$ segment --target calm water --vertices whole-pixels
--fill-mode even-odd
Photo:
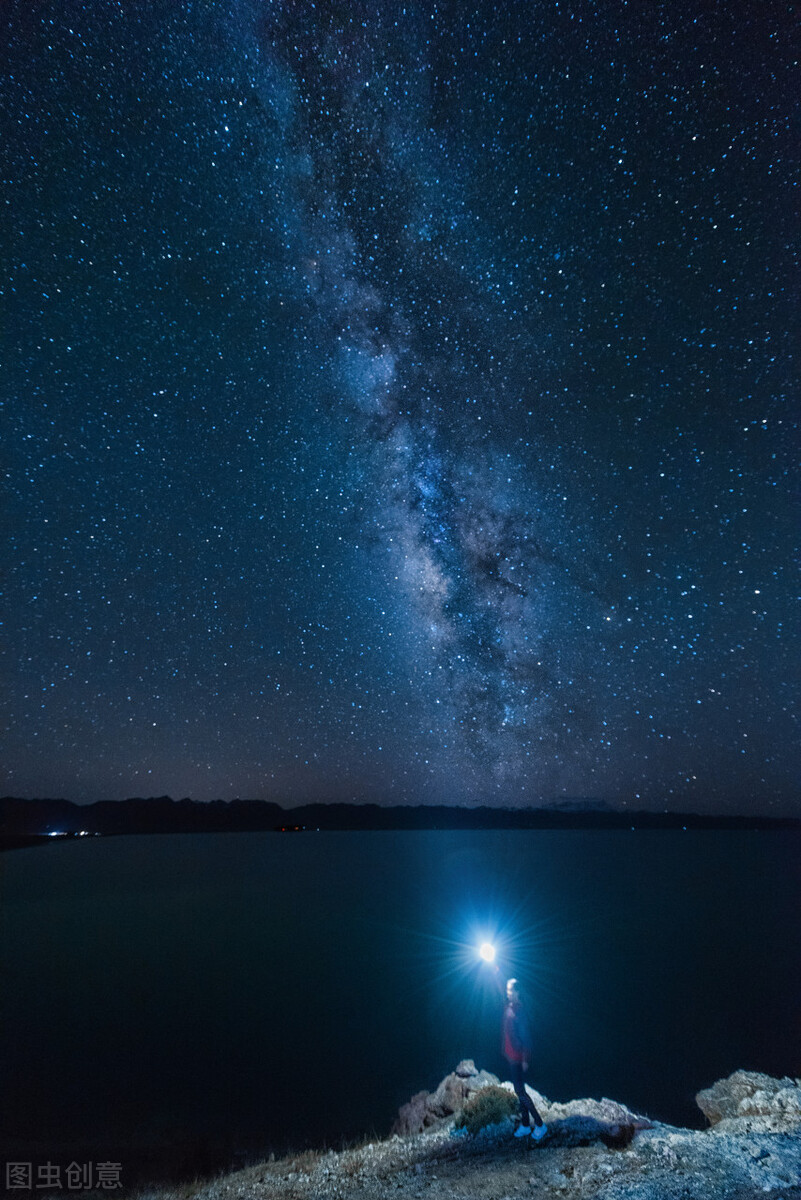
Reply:
[[[497,1073],[499,1003],[466,948],[480,933],[494,929],[506,947],[504,968],[527,984],[538,1044],[530,1081],[551,1099],[607,1095],[659,1119],[700,1126],[694,1092],[739,1067],[801,1075],[799,986],[801,955],[801,837],[794,833],[504,831],[481,833],[450,832],[174,835],[95,839],[7,853],[0,858],[0,945],[4,1146],[90,1141],[98,1147],[203,1139],[249,1151],[332,1142],[373,1130],[387,1132],[398,1106],[420,1088],[431,1088],[464,1056]]]

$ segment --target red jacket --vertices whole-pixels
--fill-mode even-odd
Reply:
[[[531,1059],[532,1043],[530,1027],[526,1013],[522,1006],[513,1002],[507,1002],[504,1009],[502,1027],[502,1052],[505,1058],[511,1063],[527,1062]]]

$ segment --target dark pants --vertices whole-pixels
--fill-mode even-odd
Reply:
[[[521,1112],[521,1123],[525,1126],[530,1125],[530,1117],[533,1117],[535,1126],[543,1124],[542,1119],[525,1088],[523,1067],[521,1062],[510,1062],[510,1077],[519,1100]]]

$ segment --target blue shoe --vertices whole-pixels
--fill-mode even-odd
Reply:
[[[520,1125],[514,1134],[514,1138],[522,1138],[527,1137],[531,1135],[531,1130],[530,1126],[526,1125]]]
[[[546,1136],[548,1129],[546,1124],[542,1123],[541,1125],[535,1127],[532,1133],[534,1140],[541,1141]]]

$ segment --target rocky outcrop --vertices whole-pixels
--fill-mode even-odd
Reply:
[[[565,1104],[550,1101],[529,1089],[535,1104],[552,1130],[558,1130],[560,1144],[577,1146],[599,1141],[610,1148],[619,1149],[630,1145],[636,1133],[653,1128],[652,1122],[646,1118],[634,1113],[618,1102],[605,1098],[599,1100],[587,1099],[571,1101]]]
[[[472,1059],[461,1060],[454,1071],[442,1080],[435,1092],[422,1091],[415,1094],[408,1103],[401,1107],[391,1133],[406,1136],[421,1133],[425,1130],[437,1128],[449,1122],[463,1107],[468,1098],[475,1092],[491,1084],[498,1086],[500,1082],[496,1076],[486,1071],[477,1069]]]
[[[538,1110],[549,1125],[558,1122],[561,1143],[577,1145],[599,1139],[609,1146],[629,1145],[636,1131],[652,1127],[648,1120],[631,1112],[624,1106],[610,1099],[573,1101],[563,1104],[552,1102],[528,1085],[528,1092]],[[392,1130],[393,1134],[408,1136],[443,1127],[451,1123],[474,1093],[489,1085],[500,1086],[513,1092],[512,1083],[500,1081],[494,1074],[477,1069],[472,1059],[460,1061],[454,1071],[445,1077],[434,1092],[422,1091],[416,1094],[400,1109]]]
[[[420,1093],[401,1109],[397,1125],[422,1125],[423,1130],[338,1152],[307,1151],[287,1160],[265,1162],[201,1186],[189,1200],[417,1200],[429,1196],[436,1200],[498,1200],[523,1195],[543,1200],[758,1200],[801,1200],[801,1126],[797,1107],[799,1082],[740,1071],[699,1094],[699,1103],[713,1124],[708,1130],[679,1129],[643,1119],[615,1101],[584,1099],[561,1104],[531,1092],[549,1126],[547,1136],[539,1143],[513,1137],[514,1122],[508,1118],[473,1135],[454,1127],[454,1116],[468,1097],[497,1079],[467,1059],[433,1091]],[[174,1193],[140,1197],[144,1200],[174,1200]]]
[[[750,1130],[778,1131],[795,1128],[801,1125],[801,1081],[788,1078],[776,1079],[761,1073],[740,1070],[697,1094],[696,1102],[710,1123],[719,1132],[736,1131],[738,1122],[746,1122]]]

